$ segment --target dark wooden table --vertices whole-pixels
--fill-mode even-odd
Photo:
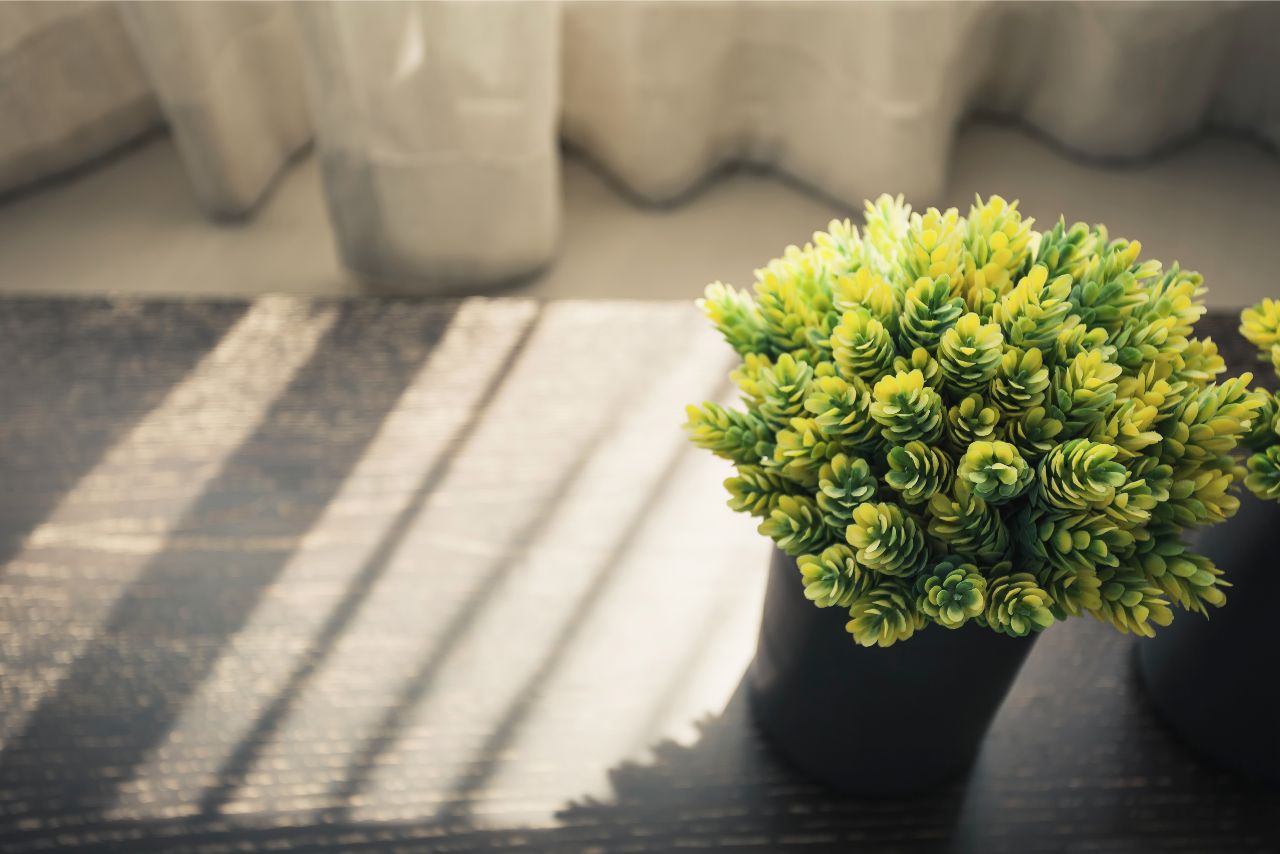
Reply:
[[[1074,620],[1044,635],[994,726],[969,785],[910,800],[856,801],[833,797],[774,763],[750,725],[739,680],[752,652],[768,546],[723,504],[721,463],[687,447],[678,429],[684,402],[726,395],[727,352],[686,304],[268,300],[248,303],[0,299],[0,850],[255,851],[667,851],[684,848],[904,851],[1277,851],[1280,797],[1198,762],[1153,719],[1134,680],[1131,640],[1088,620]],[[1237,364],[1244,356],[1227,316],[1206,320]]]

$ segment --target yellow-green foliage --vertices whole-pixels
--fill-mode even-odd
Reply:
[[[848,629],[859,644],[889,646],[932,624],[954,629],[970,623],[1013,636],[1026,636],[1068,617],[1089,614],[1124,631],[1148,636],[1171,620],[1173,606],[1202,613],[1225,602],[1221,571],[1182,544],[1185,527],[1223,521],[1239,507],[1231,486],[1241,477],[1257,494],[1280,500],[1280,400],[1248,388],[1249,375],[1219,381],[1225,366],[1213,342],[1193,335],[1204,291],[1200,275],[1140,258],[1140,243],[1110,237],[1105,227],[1059,222],[1044,232],[1002,198],[978,199],[963,217],[956,209],[915,212],[899,198],[884,196],[866,205],[865,226],[839,221],[760,269],[752,293],[715,283],[700,306],[742,359],[733,375],[743,407],[690,406],[687,427],[694,442],[730,461],[738,472],[726,481],[731,508],[758,516],[761,531],[797,560],[806,595],[818,606],[848,609]],[[1244,313],[1242,331],[1259,348],[1262,359],[1280,365],[1280,302],[1266,301]],[[1256,453],[1243,467],[1232,454],[1241,441]]]
[[[1254,393],[1259,402],[1259,416],[1244,442],[1254,453],[1247,460],[1247,474],[1244,480],[1246,487],[1257,496],[1265,500],[1280,500],[1280,397],[1268,391],[1259,390]],[[1271,363],[1273,370],[1280,377],[1280,300],[1265,299],[1254,306],[1242,311],[1240,333],[1259,350],[1258,360]]]
[[[959,484],[990,504],[1004,504],[1023,494],[1032,483],[1033,473],[1015,446],[1003,441],[976,441],[971,443],[961,459],[957,473]]]
[[[857,563],[853,551],[845,544],[836,544],[827,548],[819,555],[803,555],[797,561],[804,583],[806,597],[820,607],[849,607],[858,596],[867,590],[874,578],[873,574]]]

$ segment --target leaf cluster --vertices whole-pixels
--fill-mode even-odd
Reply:
[[[1280,400],[1247,387],[1251,377],[1218,379],[1225,367],[1214,343],[1193,333],[1204,306],[1200,275],[1140,258],[1140,243],[1110,237],[1105,227],[1059,222],[1043,232],[1001,197],[978,198],[964,217],[956,210],[915,212],[899,198],[884,196],[868,206],[863,227],[841,220],[759,270],[751,293],[717,283],[709,287],[700,307],[743,360],[732,376],[741,391],[741,407],[689,406],[686,428],[693,442],[733,463],[738,473],[725,482],[733,509],[760,517],[760,531],[797,560],[806,594],[817,606],[847,609],[851,634],[859,644],[888,646],[934,624],[953,629],[971,623],[1020,637],[1086,613],[1125,632],[1148,635],[1172,620],[1172,606],[1202,612],[1225,601],[1221,572],[1182,545],[1185,528],[1224,521],[1239,507],[1231,488],[1238,477],[1262,496],[1280,500]],[[1242,332],[1280,366],[1280,302],[1266,301],[1244,313]],[[1232,456],[1242,441],[1255,451],[1245,469]]]

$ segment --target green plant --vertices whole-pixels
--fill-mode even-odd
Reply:
[[[1275,393],[1259,390],[1260,407],[1255,426],[1244,439],[1244,444],[1254,452],[1246,461],[1245,486],[1258,497],[1265,500],[1280,500],[1280,400]],[[1265,299],[1254,306],[1244,310],[1241,315],[1240,333],[1259,350],[1259,360],[1270,363],[1274,372],[1280,377],[1280,301]]]
[[[797,559],[806,595],[818,606],[848,609],[850,633],[859,644],[888,646],[933,623],[954,629],[971,622],[1014,637],[1039,632],[1058,620],[1087,613],[1124,631],[1148,636],[1171,620],[1171,605],[1203,613],[1225,601],[1221,572],[1181,544],[1184,528],[1223,521],[1239,507],[1230,487],[1240,476],[1257,493],[1280,500],[1280,400],[1248,389],[1249,375],[1218,381],[1225,366],[1212,341],[1195,337],[1193,325],[1204,312],[1199,275],[1141,258],[1138,242],[1111,238],[1104,227],[1059,224],[1040,232],[1003,198],[978,199],[965,217],[954,210],[914,213],[900,200],[885,196],[867,205],[865,228],[841,221],[758,271],[753,295],[716,282],[700,305],[743,361],[731,375],[741,392],[742,408],[690,407],[687,429],[693,442],[731,461],[738,473],[726,481],[731,507],[760,517],[760,530]],[[1266,302],[1244,314],[1244,333],[1280,368],[1280,303]],[[1244,470],[1232,457],[1241,440],[1257,451]]]

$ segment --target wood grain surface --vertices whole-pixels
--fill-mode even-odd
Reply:
[[[1087,619],[1056,626],[1041,640],[992,728],[972,779],[929,797],[874,801],[835,798],[776,763],[751,727],[740,680],[753,649],[769,545],[723,504],[721,463],[686,446],[678,428],[684,402],[727,397],[728,352],[687,304],[600,302],[314,300],[273,297],[250,302],[0,299],[0,832],[3,852],[66,850],[209,852],[328,851],[668,851],[687,848],[772,851],[1221,852],[1280,850],[1280,795],[1203,764],[1155,721],[1135,681],[1131,640]],[[1204,320],[1236,367],[1250,364],[1229,316]]]

